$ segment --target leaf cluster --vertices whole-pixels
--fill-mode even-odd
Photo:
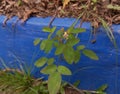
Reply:
[[[40,50],[42,50],[47,54],[48,54],[53,50],[51,49],[55,49],[54,55],[58,57],[58,58],[62,57],[62,59],[66,61],[69,64],[78,63],[82,54],[94,60],[98,60],[98,57],[92,50],[86,49],[85,45],[81,45],[80,43],[80,39],[75,35],[85,32],[85,29],[81,28],[74,28],[74,26],[70,26],[66,31],[64,28],[60,28],[62,29],[56,31],[56,27],[48,28],[50,27],[44,27],[43,30],[44,32],[48,33],[48,38],[43,40],[42,40],[39,38],[38,38],[34,40],[34,44],[35,46],[38,45],[40,46]],[[49,75],[48,80],[48,89],[50,94],[57,94],[61,86],[62,80],[62,75],[72,75],[72,71],[71,73],[70,69],[63,65],[61,65],[59,61],[56,60],[58,59],[45,57],[41,57],[35,62],[35,66],[39,67],[43,67],[40,72],[44,74]]]

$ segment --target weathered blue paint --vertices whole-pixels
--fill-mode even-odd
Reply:
[[[63,78],[64,79],[72,83],[80,79],[81,83],[78,88],[93,90],[104,84],[108,84],[107,94],[120,94],[120,89],[118,89],[120,86],[120,25],[114,25],[112,26],[117,43],[118,47],[118,53],[116,53],[116,50],[114,46],[110,41],[106,34],[105,34],[104,30],[100,29],[99,30],[96,35],[96,43],[93,44],[89,41],[93,38],[93,36],[90,38],[91,33],[90,32],[91,28],[90,23],[84,23],[81,27],[86,28],[86,32],[80,35],[81,40],[81,44],[88,46],[86,47],[96,52],[99,57],[99,61],[94,61],[84,56],[82,56],[80,62],[77,64],[69,65],[64,62],[61,63],[65,65],[69,66],[73,73],[73,76],[65,77],[64,75]],[[32,66],[33,69],[32,74],[36,77],[45,76],[41,74],[40,74],[38,69],[33,66],[33,62],[38,58],[45,55],[42,51],[39,52],[39,47],[34,47],[33,44],[33,40],[36,38],[41,37],[39,38],[44,39],[47,37],[47,33],[43,33],[42,30],[43,27],[48,25],[50,21],[51,17],[45,18],[38,18],[34,17],[29,19],[26,23],[21,23],[20,21],[16,22],[17,21],[17,17],[10,19],[7,23],[5,27],[1,26],[5,18],[5,16],[0,16],[0,57],[5,61],[8,66],[15,67],[19,67],[17,66],[24,63],[30,66]],[[53,26],[57,26],[58,29],[62,27],[68,28],[75,20],[74,18],[56,18],[52,24]],[[116,63],[116,56],[118,56],[118,60]],[[49,57],[53,55],[53,51],[49,56]],[[1,63],[0,64],[1,69],[3,67]],[[18,59],[19,59],[21,63],[18,63]]]

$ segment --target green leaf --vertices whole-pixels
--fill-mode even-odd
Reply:
[[[53,27],[51,30],[53,33],[56,29],[56,27]]]
[[[81,56],[79,51],[76,50],[74,54],[74,62],[77,63],[78,63],[80,59],[80,55]]]
[[[47,42],[47,40],[43,40],[41,43],[40,48],[42,50],[44,50],[46,46]]]
[[[35,66],[39,67],[43,67],[41,66],[45,65],[45,63],[46,63],[48,59],[45,57],[43,57],[39,59],[35,62]]]
[[[74,26],[70,26],[67,31],[69,34],[74,28]]]
[[[41,42],[40,49],[45,51],[45,53],[47,53],[51,51],[53,46],[53,42],[55,41],[48,39],[46,40],[44,40]]]
[[[72,84],[76,87],[78,87],[80,83],[80,80],[78,80]]]
[[[51,74],[50,75],[48,79],[48,86],[49,94],[57,94],[60,88],[62,80],[61,74],[59,72],[55,72]]]
[[[45,53],[49,53],[52,49],[54,40],[53,42],[53,40],[47,40],[46,45],[44,51],[45,49]]]
[[[57,70],[57,66],[53,64],[51,65],[49,65],[42,69],[41,72],[41,73],[46,74],[50,74],[56,71]]]
[[[78,47],[77,45],[77,50],[79,50],[79,51],[84,49],[86,47],[83,45],[79,45]]]
[[[70,70],[65,66],[58,66],[58,72],[64,75],[71,75],[72,74]]]
[[[60,29],[62,30],[58,30],[56,33],[57,36],[62,37],[64,32],[63,33],[64,29]]]
[[[52,32],[51,28],[49,27],[44,27],[43,30],[45,32]]]
[[[51,33],[48,35],[48,39],[50,39],[53,33]]]
[[[85,32],[85,29],[83,28],[74,28],[69,32],[72,33],[76,34],[80,33]]]
[[[70,46],[73,46],[77,44],[77,42],[78,44],[80,40],[77,38],[73,37],[73,38],[67,40],[67,44]]]
[[[38,45],[40,42],[40,38],[36,38],[38,39],[35,39],[33,43],[34,43],[34,46]]]
[[[55,55],[60,55],[63,51],[65,47],[65,45],[61,43],[62,44],[59,44],[56,48]]]
[[[54,42],[54,46],[57,47],[58,47],[59,43],[55,41]]]
[[[51,32],[48,36],[48,39],[50,39],[53,34],[54,30],[55,32],[56,27],[52,27],[54,28],[51,28]]]
[[[51,28],[49,27],[44,27],[43,30],[45,32],[54,32],[56,29],[56,27]]]
[[[73,48],[68,46],[67,45],[64,49],[63,53],[64,55],[64,59],[70,64],[72,64],[74,61],[74,52],[75,52]]]
[[[75,37],[75,35],[73,34],[69,34],[68,39],[74,39]]]
[[[103,85],[96,90],[98,91],[103,91],[107,89],[108,86],[109,85],[105,84]]]
[[[85,49],[87,50],[83,50],[83,54],[91,59],[96,60],[98,60],[99,59],[97,55],[95,55],[97,54],[90,50]]]
[[[54,58],[50,58],[49,60],[48,58],[47,64],[50,65],[54,63]]]

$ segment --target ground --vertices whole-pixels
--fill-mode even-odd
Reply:
[[[17,16],[24,21],[26,21],[29,17],[33,16],[40,17],[45,17],[49,16],[58,17],[73,17],[77,18],[79,17],[82,18],[83,21],[90,21],[93,25],[94,27],[98,27],[101,21],[98,19],[101,18],[107,22],[110,26],[112,23],[119,24],[120,22],[120,0],[70,0],[70,1],[63,9],[63,0],[1,0],[0,3],[0,15],[5,15],[9,18],[8,19],[12,17],[13,16]],[[115,6],[115,10],[114,8],[108,8],[108,4],[109,5]],[[93,1],[97,1],[98,2],[93,2]],[[81,14],[81,17],[80,16]]]

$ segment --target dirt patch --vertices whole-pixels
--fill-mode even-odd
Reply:
[[[20,20],[21,19],[23,20],[21,21],[26,21],[28,18],[33,16],[38,17],[45,17],[49,16],[60,17],[73,17],[78,18],[82,13],[83,15],[79,18],[82,18],[83,21],[88,21],[92,22],[95,27],[96,27],[100,24],[100,20],[99,22],[98,17],[103,19],[104,20],[110,25],[113,23],[118,24],[120,23],[120,10],[116,9],[110,9],[106,7],[110,4],[115,6],[119,6],[120,8],[120,0],[97,0],[96,4],[95,2],[94,4],[92,0],[70,0],[69,4],[63,9],[63,4],[62,0],[1,0],[0,3],[0,15],[5,15],[9,18],[8,19],[14,16],[18,16]]]

